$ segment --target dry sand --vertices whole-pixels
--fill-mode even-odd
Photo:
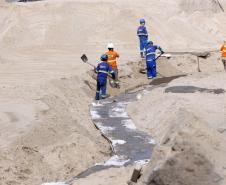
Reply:
[[[188,185],[193,184],[199,185],[226,184],[225,158],[226,154],[226,149],[225,145],[226,139],[225,131],[226,125],[226,97],[225,93],[221,94],[217,94],[205,92],[185,93],[165,93],[166,89],[177,86],[192,86],[211,89],[217,89],[221,88],[226,89],[225,82],[226,75],[222,68],[219,64],[215,63],[215,68],[208,68],[213,70],[211,74],[207,72],[190,74],[186,77],[182,77],[170,83],[166,86],[157,88],[150,93],[146,95],[138,102],[132,104],[127,108],[130,115],[134,120],[138,127],[150,133],[155,139],[157,143],[151,162],[143,170],[144,175],[140,178],[139,185],[150,184],[150,185],[163,184],[167,184],[171,185],[180,184],[184,184]],[[212,60],[207,60],[205,65],[212,66]],[[179,65],[184,71],[186,64]],[[212,69],[222,69],[216,72]]]
[[[24,184],[35,185],[50,181],[63,181],[72,177],[96,163],[107,159],[110,155],[109,145],[100,135],[93,126],[89,114],[89,105],[92,101],[95,89],[95,81],[91,78],[89,66],[82,64],[79,58],[82,53],[87,53],[91,63],[95,64],[105,49],[106,42],[113,41],[121,55],[120,62],[122,81],[124,81],[121,91],[147,82],[146,77],[136,73],[136,64],[125,64],[129,62],[139,62],[136,33],[137,22],[140,17],[146,17],[152,40],[159,44],[167,51],[216,50],[226,36],[225,27],[225,15],[213,1],[187,1],[177,0],[173,1],[157,0],[150,1],[108,0],[103,1],[97,0],[74,1],[70,0],[50,0],[40,2],[8,4],[0,0],[0,131],[0,184],[6,185]],[[219,111],[224,109],[222,95],[197,94],[181,95],[180,100],[174,106],[182,107],[194,117],[201,120],[202,125],[195,124],[193,129],[187,128],[189,137],[194,130],[204,130],[204,134],[214,132],[210,140],[214,143],[219,140],[219,150],[213,151],[205,145],[200,152],[207,151],[213,152],[213,157],[206,156],[207,160],[216,166],[216,173],[221,174],[220,162],[225,160],[221,147],[222,138],[226,137],[215,130],[223,126],[225,117]],[[175,112],[168,112],[171,122],[165,125],[166,120],[165,114],[158,114],[154,111],[168,110],[167,106],[174,104],[177,95],[162,93],[163,89],[161,88],[151,92],[159,95],[154,99],[146,97],[137,104],[140,108],[134,116],[135,121],[141,128],[146,130],[155,136],[157,140],[163,135],[170,137],[165,131],[158,132],[160,126],[166,130],[174,124]],[[212,88],[225,86],[223,79],[225,75],[220,64],[215,65],[217,53],[207,65],[205,60],[201,60],[202,75],[195,74],[174,82],[169,85],[180,83]],[[170,65],[163,61],[158,64],[162,74],[167,76],[184,73],[189,74],[196,73],[197,69],[196,57],[191,56],[172,58]],[[131,173],[131,168],[127,168],[110,170],[93,175],[86,179],[81,179],[80,184],[109,184],[113,182],[124,185]],[[148,108],[150,101],[160,108],[153,110]],[[201,98],[206,99],[199,102],[205,109],[198,108],[195,102]],[[159,102],[166,102],[166,107],[159,106]],[[152,121],[154,113],[160,115]],[[183,109],[181,115],[187,118]],[[226,2],[221,0],[223,6],[225,8]],[[176,138],[177,128],[172,138]],[[145,114],[141,111],[146,105]],[[114,96],[119,92],[111,91]],[[194,133],[194,142],[198,141]],[[151,119],[152,125],[146,122]],[[153,111],[151,115],[147,110]],[[148,119],[142,117],[146,115]]]

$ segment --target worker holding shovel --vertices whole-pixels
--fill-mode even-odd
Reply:
[[[101,59],[102,62],[98,64],[98,65],[95,69],[96,74],[97,72],[97,82],[96,91],[96,95],[95,99],[98,100],[100,100],[100,90],[101,92],[101,98],[104,99],[107,97],[106,93],[107,87],[107,77],[110,76],[111,76],[114,81],[115,79],[115,74],[110,65],[107,63],[108,57],[106,54],[103,54],[100,59]]]
[[[108,57],[108,61],[107,61],[108,63],[111,67],[115,74],[115,81],[111,79],[110,78],[110,83],[111,87],[113,87],[120,88],[119,81],[118,73],[117,58],[119,58],[119,54],[115,51],[114,50],[114,45],[113,43],[109,43],[107,46],[107,47],[109,51],[105,53]]]
[[[149,41],[146,46],[145,48],[146,50],[146,59],[147,71],[147,75],[148,79],[151,79],[156,77],[157,76],[156,67],[156,60],[164,53],[161,47],[157,46],[158,45],[153,45],[153,42],[151,41]],[[156,58],[156,50],[158,50],[162,53]]]
[[[224,40],[224,43],[221,48],[220,50],[222,55],[222,62],[224,66],[225,71],[226,69],[226,43]]]

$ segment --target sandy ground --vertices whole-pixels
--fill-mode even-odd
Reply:
[[[134,167],[123,167],[121,168],[109,169],[105,171],[99,172],[89,176],[89,177],[75,181],[73,185],[87,185],[91,183],[91,181],[93,185],[97,185],[104,184],[113,185],[118,184],[123,185],[127,185],[127,182],[130,178],[133,171]]]
[[[94,0],[81,1],[77,0],[53,0],[38,2],[8,4],[1,0],[0,5],[0,131],[0,184],[4,185],[27,184],[38,184],[51,181],[65,181],[94,164],[109,158],[110,154],[109,145],[100,135],[93,126],[89,114],[89,105],[92,101],[95,89],[95,82],[90,72],[90,67],[83,64],[79,59],[81,54],[86,53],[91,63],[96,64],[100,55],[105,51],[106,44],[110,41],[114,42],[121,55],[120,62],[122,86],[120,93],[137,85],[149,83],[145,77],[137,72],[137,64],[126,64],[139,61],[136,33],[137,22],[140,17],[145,17],[148,22],[147,26],[153,40],[159,44],[167,51],[216,50],[226,36],[225,29],[225,15],[218,6],[211,1],[187,1],[177,0],[173,1],[157,0],[150,1],[108,0],[104,1]],[[163,61],[158,64],[161,75],[167,76],[184,73],[193,74],[172,83],[195,85],[208,88],[225,87],[223,80],[218,80],[225,78],[221,64],[215,65],[218,54],[207,64],[206,60],[201,60],[202,75],[197,74],[197,62],[195,56],[182,56],[171,59],[170,65]],[[178,107],[182,106],[193,115],[203,120],[203,125],[212,131],[223,126],[225,117],[220,112],[224,107],[222,95],[200,94],[181,95]],[[112,183],[112,178],[119,184],[125,184],[131,174],[132,166],[128,169],[113,169],[93,175],[86,179],[81,179],[80,184],[108,184]],[[140,108],[134,119],[141,128],[148,131],[161,141],[162,134],[156,125],[164,125],[165,116],[161,113],[155,120],[154,124],[147,124],[147,118],[143,118],[144,114],[139,112],[153,100],[147,96],[138,104]],[[177,95],[162,93],[163,89],[156,89],[153,93],[159,93],[154,103],[162,102],[163,98],[167,98],[166,108],[174,103]],[[201,98],[205,98],[199,104],[206,108],[202,112],[194,103]],[[221,168],[207,156],[208,161],[216,165],[218,174]],[[110,94],[115,95],[120,92],[111,89]],[[148,117],[154,114],[157,109],[150,114],[145,110]],[[222,6],[226,7],[226,2],[221,0]],[[219,159],[224,154],[219,150]],[[169,114],[173,123],[174,115]],[[216,131],[216,139],[220,133]],[[166,12],[161,11],[167,6]],[[203,102],[209,103],[207,107]],[[220,138],[225,136],[221,133]]]
[[[226,89],[224,81],[226,75],[219,63],[215,63],[215,68],[208,68],[213,71],[211,74],[207,72],[190,74],[175,80],[164,87],[157,88],[150,93],[146,95],[138,102],[131,104],[128,108],[129,115],[133,118],[138,127],[150,133],[155,139],[157,143],[153,157],[149,165],[144,170],[144,174],[141,178],[138,184],[150,184],[152,185],[160,183],[167,184],[198,184],[202,185],[213,184],[226,184],[225,158],[226,154],[225,142],[226,140],[225,130],[226,112],[226,97],[225,93],[221,94],[217,94],[204,92],[186,93],[166,93],[165,90],[170,87],[179,86],[192,86],[213,89],[221,88]],[[187,67],[183,64],[179,66],[183,69]],[[214,69],[221,69],[222,70],[214,73]],[[205,63],[211,66],[211,60]]]

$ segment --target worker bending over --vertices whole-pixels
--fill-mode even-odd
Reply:
[[[151,41],[150,40],[147,44],[145,50],[146,48],[146,59],[147,71],[147,75],[148,79],[151,79],[157,76],[156,67],[156,50],[159,50],[161,53],[162,54],[164,53],[161,47],[157,46],[158,45],[153,45],[153,42]]]
[[[107,48],[109,51],[105,53],[108,57],[108,63],[111,67],[114,72],[115,76],[115,81],[111,80],[110,81],[110,85],[117,88],[120,88],[119,81],[118,73],[117,58],[119,58],[119,54],[115,51],[114,50],[114,45],[113,43],[109,43],[107,46]]]
[[[145,47],[148,41],[148,34],[147,30],[145,26],[145,21],[144,19],[140,19],[140,25],[137,30],[137,34],[139,38],[140,44],[140,52],[141,58],[145,58]]]
[[[98,65],[95,69],[96,74],[97,72],[97,80],[96,91],[96,95],[95,99],[98,100],[100,100],[100,90],[101,92],[101,98],[104,99],[108,96],[106,95],[107,85],[107,77],[110,76],[114,79],[115,79],[115,75],[114,72],[109,64],[107,63],[108,57],[106,54],[103,54],[100,59],[101,59],[102,62],[98,64]]]
[[[225,71],[226,69],[226,43],[224,40],[224,43],[221,48],[220,50],[222,55],[222,62],[224,66]]]

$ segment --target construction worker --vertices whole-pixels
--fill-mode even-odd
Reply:
[[[140,19],[140,25],[137,30],[137,34],[139,38],[140,44],[140,52],[141,58],[145,58],[145,47],[148,41],[148,35],[147,30],[145,26],[145,21],[142,17],[142,19]]]
[[[226,43],[224,40],[224,43],[221,48],[220,50],[222,55],[222,62],[224,66],[225,71],[226,69]]]
[[[115,51],[114,50],[114,45],[113,43],[109,43],[107,46],[107,48],[109,51],[105,53],[108,57],[108,63],[111,67],[115,74],[115,81],[111,80],[110,81],[110,85],[117,88],[120,88],[118,74],[117,59],[118,57],[119,59],[119,54]]]
[[[158,45],[153,45],[153,42],[151,41],[149,41],[146,46],[145,48],[146,50],[146,61],[147,71],[147,75],[148,79],[151,79],[157,76],[156,67],[156,50],[159,50],[161,53],[162,54],[164,53],[161,47],[157,46]]]
[[[114,79],[113,80],[115,79],[115,75],[114,72],[109,64],[107,63],[108,57],[106,54],[103,54],[100,59],[101,59],[102,63],[101,61],[95,69],[96,74],[97,72],[97,82],[96,91],[96,95],[95,99],[98,100],[100,100],[100,90],[101,92],[101,98],[104,99],[108,96],[106,95],[107,83],[107,77],[110,76]]]

